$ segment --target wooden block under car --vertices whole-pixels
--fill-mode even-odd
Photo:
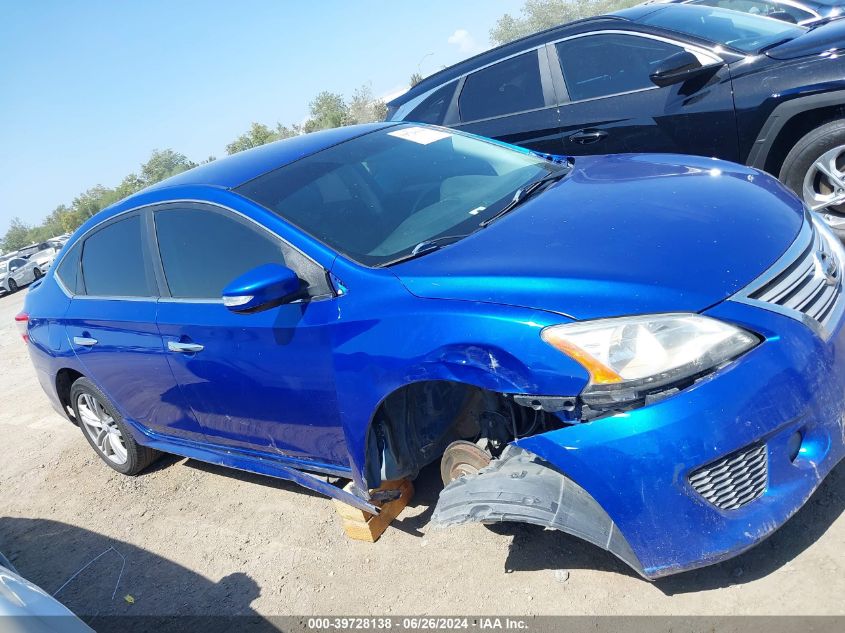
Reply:
[[[401,512],[407,505],[413,496],[414,492],[412,481],[406,479],[381,482],[382,486],[370,492],[400,489],[400,495],[397,499],[384,502],[372,502],[381,508],[379,515],[374,515],[337,500],[333,500],[336,511],[341,518],[344,531],[349,538],[369,542],[374,542],[381,536],[388,526]],[[352,484],[351,481],[344,489],[351,492]]]

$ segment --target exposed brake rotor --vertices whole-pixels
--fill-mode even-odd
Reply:
[[[459,440],[448,445],[443,454],[441,462],[441,475],[443,482],[447,484],[461,476],[477,474],[479,470],[489,465],[492,459],[492,455],[470,441]]]

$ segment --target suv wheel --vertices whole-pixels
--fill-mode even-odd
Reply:
[[[38,268],[34,268],[33,273],[34,277],[34,281],[40,279],[43,275],[42,271]]]
[[[17,292],[18,288],[17,284],[14,279],[9,279],[8,281],[9,293],[12,294],[16,292]]]
[[[75,415],[80,427],[89,443],[101,459],[114,470],[127,475],[137,474],[153,462],[160,455],[157,451],[141,445],[135,441],[123,419],[105,395],[89,379],[81,377],[72,384],[70,396]]]
[[[832,227],[845,235],[845,121],[836,121],[824,125],[810,132],[799,140],[786,157],[780,172],[780,180],[801,197],[807,206],[823,215]]]

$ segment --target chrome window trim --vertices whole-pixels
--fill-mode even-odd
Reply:
[[[153,208],[187,203],[213,206],[237,215],[248,221],[300,254],[327,273],[327,269],[290,242],[252,218],[239,211],[220,203],[197,199],[190,199],[186,198],[155,202],[138,206],[122,211],[100,221],[85,231],[74,243],[70,249],[62,248],[60,252],[61,258],[50,266],[50,271],[56,271],[66,255],[75,245],[87,239],[91,233],[95,231],[103,225],[123,216],[131,213]],[[69,299],[80,298],[93,298],[103,300],[115,299],[124,300],[148,300],[175,299],[172,297],[156,297],[152,296],[142,297],[103,297],[90,295],[72,294],[55,272],[52,277],[58,282],[60,289]],[[222,299],[182,299],[188,302],[217,302],[222,303]]]
[[[841,294],[827,320],[830,327],[826,327],[800,311],[756,299],[750,296],[765,286],[792,264],[812,243],[815,236],[814,221],[809,212],[805,211],[803,224],[797,237],[786,251],[765,271],[749,284],[726,300],[741,303],[774,312],[801,322],[811,329],[821,338],[826,341],[830,339],[835,328],[839,323],[845,311],[845,291]],[[840,275],[845,274],[845,262],[840,261]],[[822,240],[827,238],[822,234]]]
[[[122,301],[145,302],[158,302],[161,297],[153,296],[123,296],[115,295],[111,296],[99,295],[73,295],[69,298],[76,299],[110,301]]]
[[[555,47],[555,56],[560,67],[562,78],[568,94],[572,95],[562,69],[560,57],[557,53],[556,45],[562,42],[600,35],[625,35],[658,41],[676,46],[693,54],[702,65],[724,64],[725,60],[713,50],[701,46],[685,43],[669,37],[634,31],[619,29],[603,29],[605,30],[580,33],[549,42],[550,46]],[[603,99],[661,89],[661,87],[653,85],[644,88],[614,93],[583,99],[571,99],[558,105],[563,106],[572,104],[589,102]]]
[[[695,55],[703,65],[726,62],[717,52],[721,47],[710,48],[700,45],[685,43],[671,37],[651,34],[633,30],[617,29],[603,29],[596,31],[589,31],[575,34],[520,50],[450,79],[415,97],[398,108],[390,120],[400,123],[420,103],[435,91],[455,81],[461,82],[471,75],[495,65],[531,51],[537,51],[538,60],[541,64],[541,72],[543,59],[539,52],[539,49],[572,39],[604,34],[619,34],[661,41],[677,46]],[[455,125],[460,126],[493,120],[504,117],[535,112],[554,107],[635,93],[658,89],[658,85],[637,90],[611,94],[575,101],[558,97],[557,103],[527,110],[499,115],[482,119],[462,120],[458,111],[458,120]],[[463,90],[463,84],[456,86],[456,96],[459,105],[460,94]],[[547,56],[548,67],[553,71],[554,67],[553,60]],[[558,69],[561,63],[558,57]]]

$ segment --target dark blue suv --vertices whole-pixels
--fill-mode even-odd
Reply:
[[[553,154],[598,154],[640,152],[674,152],[716,157],[750,165],[776,175],[843,235],[845,230],[845,61],[839,52],[845,45],[845,20],[824,20],[808,27],[716,7],[675,4],[652,4],[556,27],[484,53],[435,74],[389,104],[389,120],[442,124]]]

